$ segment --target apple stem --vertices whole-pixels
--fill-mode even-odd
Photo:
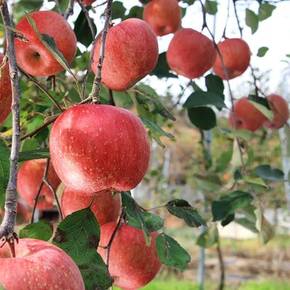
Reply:
[[[1,15],[4,23],[7,52],[9,62],[9,66],[12,90],[12,105],[11,109],[12,113],[12,129],[13,131],[10,158],[10,168],[8,185],[6,190],[5,207],[5,213],[0,228],[0,239],[5,239],[13,248],[16,235],[14,229],[16,221],[17,205],[17,191],[16,187],[17,183],[17,177],[18,161],[20,145],[20,94],[18,70],[16,62],[14,43],[14,32],[9,28],[13,27],[6,1],[0,0]]]
[[[92,90],[89,96],[90,99],[91,97],[92,103],[100,103],[100,95],[99,97],[101,78],[102,80],[102,69],[103,63],[105,56],[105,47],[107,34],[110,26],[112,10],[112,4],[113,0],[108,0],[106,8],[104,13],[105,15],[105,22],[103,32],[102,30],[101,40],[100,55],[96,74],[95,76],[93,85]]]

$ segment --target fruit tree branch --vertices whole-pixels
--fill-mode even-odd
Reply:
[[[97,68],[96,76],[95,77],[92,90],[89,97],[91,98],[93,103],[99,103],[100,101],[99,99],[100,85],[102,77],[102,69],[103,63],[105,56],[105,49],[106,39],[110,24],[112,11],[112,4],[113,0],[107,0],[107,5],[105,11],[105,21],[104,28],[102,32],[101,39],[100,53],[99,60]]]
[[[13,25],[9,12],[6,0],[0,0],[0,4],[1,14],[5,28],[5,33],[7,53],[8,58],[12,90],[12,129],[13,131],[10,158],[10,169],[8,185],[6,190],[5,209],[4,217],[0,227],[0,238],[4,238],[10,245],[12,240],[12,248],[14,245],[14,238],[15,240],[14,227],[16,222],[17,202],[17,191],[16,187],[17,181],[17,177],[18,161],[20,145],[20,96],[19,81],[18,70],[16,62],[14,43],[14,33],[7,27],[13,27]]]

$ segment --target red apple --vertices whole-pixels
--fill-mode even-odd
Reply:
[[[26,202],[30,207],[33,207],[37,193],[43,177],[45,171],[47,159],[38,159],[34,160],[25,161],[21,166],[18,172],[17,185],[17,189],[19,194]],[[48,186],[44,184],[39,197],[38,201],[37,208],[43,210],[53,208],[53,204],[54,196]],[[56,174],[51,163],[50,162],[48,172],[48,181],[55,191],[60,184],[60,180]]]
[[[227,76],[224,70],[222,64],[221,58],[217,55],[214,65],[213,69],[216,74],[223,79],[232,79],[240,75],[245,72],[249,65],[250,61],[251,54],[250,49],[247,43],[243,39],[237,38],[233,38],[231,39],[227,39],[219,43],[218,47],[223,58],[224,65],[227,72]]]
[[[259,110],[255,108],[255,106],[251,103],[250,102],[247,97],[244,97],[235,102],[233,110],[230,114],[229,118],[229,122],[232,127],[236,129],[245,129],[253,132],[257,130],[262,127],[264,123],[267,119]]]
[[[156,248],[156,241],[157,233],[155,232],[151,234],[151,241],[149,246],[146,245],[145,239],[143,231],[125,224],[123,224],[118,230],[111,245],[109,259],[109,271],[114,280],[115,285],[123,289],[138,289],[144,286],[152,280],[156,275],[161,267]],[[116,223],[109,223],[101,226],[101,236],[98,251],[104,261],[107,261],[107,249],[104,248],[107,246],[116,226]]]
[[[287,122],[289,118],[289,113],[288,104],[286,100],[282,97],[278,95],[274,94],[270,94],[267,98],[269,104],[272,111],[274,115],[273,121],[267,120],[264,125],[266,128],[278,129],[284,126]]]
[[[106,40],[105,55],[102,72],[102,82],[110,89],[118,91],[126,90],[131,87],[154,69],[158,60],[158,46],[157,39],[150,26],[145,21],[134,18],[130,18],[109,29]],[[99,35],[92,52],[92,70],[96,73],[98,68],[100,47],[101,43],[101,35]]]
[[[182,29],[176,32],[174,36],[169,45],[167,53],[167,60],[170,68],[178,74],[186,77],[192,79],[197,78],[201,76],[212,67],[216,57],[216,51],[213,42],[209,38],[195,30],[185,28],[187,29]]]
[[[104,191],[91,195],[87,193],[83,192],[79,192],[71,189],[66,188],[63,193],[61,202],[62,206],[61,206],[64,216],[69,215],[74,212],[90,206],[91,204],[91,209],[95,215],[100,225],[110,222],[117,221],[120,211],[120,194],[114,194],[110,191]]]
[[[89,6],[94,2],[97,0],[82,0],[82,1],[85,6]]]
[[[51,158],[54,168],[66,187],[81,191],[93,193],[104,190],[121,191],[131,190],[141,181],[145,174],[148,166],[150,153],[150,148],[146,131],[139,118],[129,111],[121,108],[105,105],[85,104],[72,107],[60,115],[54,124],[51,131],[50,138],[50,148]]]
[[[9,248],[6,244],[0,251],[0,285],[9,290],[22,290],[26,289],[33,290],[58,289],[65,290],[84,290],[85,288],[81,274],[78,268],[71,258],[63,251],[50,243],[39,240],[29,239],[20,239],[18,244],[16,246],[16,258],[11,258]]]
[[[156,35],[162,36],[167,34],[176,32],[180,28],[181,24],[181,9],[178,4],[178,0],[153,0],[148,3],[144,8],[143,17],[144,20],[149,23]]]
[[[5,120],[9,114],[11,110],[12,96],[11,84],[9,72],[9,67],[8,62],[4,64],[4,55],[0,53],[0,124],[2,124]]]
[[[20,68],[30,75],[42,77],[54,75],[64,70],[62,66],[55,58],[39,39],[37,35],[28,21],[27,16],[24,16],[16,26],[16,30],[23,34],[23,36],[29,41],[23,41],[20,39],[15,39],[15,44],[17,64],[18,64]],[[71,63],[75,56],[77,47],[76,44],[76,36],[66,20],[59,14],[53,11],[37,11],[28,14],[34,21],[37,28],[41,34],[53,38],[57,48],[61,52],[68,63]]]

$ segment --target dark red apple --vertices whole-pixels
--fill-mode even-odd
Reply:
[[[95,215],[100,225],[110,222],[116,222],[120,213],[120,194],[114,194],[110,191],[104,191],[91,195],[87,193],[83,192],[79,192],[71,189],[66,188],[62,195],[61,205],[62,211],[65,216],[69,215],[74,212],[90,206],[91,204],[91,209]]]
[[[247,97],[244,97],[235,102],[233,110],[230,114],[229,118],[229,122],[232,127],[236,129],[243,129],[248,130],[253,132],[261,128],[267,119],[258,109],[256,109],[254,105],[249,101]]]
[[[40,40],[30,24],[26,16],[24,16],[16,26],[16,30],[23,34],[27,41],[23,41],[20,39],[16,39],[15,42],[16,55],[17,63],[22,70],[31,75],[42,77],[54,75],[64,70],[62,66]],[[72,29],[63,16],[53,11],[37,11],[28,14],[34,21],[37,28],[41,34],[53,38],[57,48],[64,56],[68,63],[72,62],[76,53],[77,46],[76,45],[76,37]]]
[[[11,110],[12,96],[11,84],[9,72],[9,67],[8,62],[5,63],[4,55],[0,53],[0,125],[3,123],[9,114]]]
[[[178,0],[153,0],[149,2],[149,3],[145,5],[143,15],[144,20],[149,23],[156,35],[161,36],[171,33],[175,32],[180,28],[181,24],[181,9],[178,4]]]
[[[89,6],[94,2],[97,0],[82,0],[82,1],[85,6]]]
[[[105,51],[105,57],[102,72],[102,82],[110,89],[118,91],[126,90],[131,87],[154,69],[158,60],[158,45],[156,36],[149,25],[145,21],[135,18],[130,18],[117,25],[110,28],[107,35]],[[92,69],[96,74],[99,61],[99,56],[101,41],[101,35],[99,35],[92,52]]]
[[[156,238],[158,234],[156,232],[151,234],[151,238],[150,245],[146,245],[146,243],[143,231],[125,224],[123,224],[117,232],[110,247],[109,264],[109,271],[114,280],[115,285],[123,289],[138,289],[144,286],[152,280],[156,275],[161,267],[156,248]],[[116,223],[109,223],[101,226],[101,236],[98,251],[104,261],[107,261],[107,249],[104,248],[107,246],[116,226]]]
[[[19,194],[27,204],[31,207],[33,207],[37,193],[43,177],[45,171],[47,159],[38,159],[34,160],[25,161],[20,167],[18,172],[17,185],[17,189]],[[48,186],[44,184],[39,197],[38,201],[37,208],[42,210],[49,209],[53,208],[53,204],[54,196]],[[50,162],[48,172],[48,181],[55,191],[60,184],[60,180],[55,172],[51,163]]]
[[[167,60],[169,67],[179,75],[181,75],[191,79],[197,78],[201,76],[212,67],[216,57],[216,51],[213,42],[207,37],[199,32],[192,29],[185,28],[176,32],[174,36],[169,45],[167,53]]]
[[[287,122],[289,118],[289,113],[288,104],[286,100],[282,97],[280,95],[272,94],[267,97],[267,99],[269,104],[272,111],[274,115],[274,117],[272,121],[268,120],[265,122],[264,126],[268,128],[274,129],[278,129],[284,126]]]
[[[81,274],[78,268],[71,258],[63,251],[50,243],[38,240],[30,239],[20,239],[18,244],[16,246],[16,257],[12,258],[10,255],[10,251],[7,245],[0,249],[0,285],[4,287],[7,290],[22,290],[26,289],[33,290],[58,289],[65,290],[84,290],[85,288]]]
[[[66,187],[81,191],[93,193],[104,190],[121,191],[131,190],[141,181],[145,174],[148,166],[150,153],[150,148],[146,131],[141,121],[131,112],[121,108],[105,105],[86,104],[84,105],[77,105],[69,109],[60,115],[53,125],[50,136],[50,148],[51,160],[56,171]]]
[[[231,39],[227,39],[219,43],[218,47],[223,58],[224,65],[227,72],[227,76],[225,73],[220,56],[217,54],[216,60],[214,64],[214,71],[217,75],[223,79],[232,79],[240,75],[245,72],[248,67],[250,63],[250,59],[251,55],[250,49],[247,43],[243,39],[237,38],[233,38]]]

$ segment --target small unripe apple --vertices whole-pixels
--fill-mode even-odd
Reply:
[[[3,54],[0,53],[0,125],[3,123],[9,114],[11,110],[12,94],[10,77],[9,72],[9,67],[8,62],[4,63],[4,58]]]
[[[43,178],[46,166],[47,160],[45,159],[39,159],[26,161],[20,166],[18,173],[17,184],[17,190],[19,194],[27,204],[31,207],[33,207],[38,190]],[[37,208],[41,210],[49,209],[53,208],[54,195],[46,184],[44,184],[40,193],[37,205]],[[48,170],[48,180],[53,189],[56,190],[60,183],[60,180],[55,172],[53,167],[50,162]]]
[[[289,118],[289,113],[288,104],[286,100],[282,97],[280,95],[272,94],[267,97],[267,99],[270,107],[274,115],[273,121],[267,120],[264,125],[266,128],[278,129],[284,126],[287,122]]]
[[[111,245],[109,254],[109,271],[114,280],[115,285],[123,289],[138,289],[149,283],[156,275],[161,267],[156,248],[156,238],[158,234],[155,232],[151,234],[151,238],[150,245],[146,245],[146,243],[143,231],[122,223],[116,234]],[[116,223],[109,223],[101,226],[101,236],[98,251],[104,261],[107,261],[107,249],[105,248],[108,244],[113,233],[116,227]]]
[[[158,60],[158,45],[156,36],[149,25],[145,21],[135,18],[130,18],[109,29],[106,40],[105,52],[105,56],[102,71],[102,82],[109,88],[113,90],[120,91],[126,90],[131,87],[148,74],[155,68]],[[102,38],[100,33],[98,37],[93,49],[92,56],[92,70],[96,73],[98,69],[101,42]]]
[[[216,51],[213,42],[207,37],[199,32],[192,29],[185,28],[176,32],[174,36],[169,45],[167,53],[167,61],[171,69],[179,75],[181,75],[191,79],[197,78],[201,76],[212,67],[216,57]]]
[[[216,74],[223,79],[232,79],[240,75],[245,72],[249,65],[250,61],[251,54],[250,49],[247,43],[243,39],[237,38],[233,38],[231,39],[227,39],[219,43],[218,47],[223,58],[224,66],[228,74],[225,73],[220,56],[217,55],[214,65],[213,69]]]
[[[178,0],[153,0],[145,5],[143,15],[144,20],[149,23],[156,35],[161,36],[171,33],[175,32],[180,28],[181,24],[181,9],[178,4]]]
[[[17,63],[22,70],[29,74],[34,76],[45,77],[54,75],[64,70],[62,66],[40,40],[25,15],[16,26],[17,31],[23,34],[27,41],[16,38],[15,43],[16,57]],[[76,53],[77,46],[76,45],[77,41],[73,30],[63,16],[53,11],[38,11],[27,14],[32,18],[39,32],[43,35],[51,37],[54,41],[58,50],[61,52],[68,63],[72,62]]]
[[[79,192],[71,189],[66,188],[62,194],[61,205],[62,211],[65,216],[69,215],[74,212],[90,206],[91,209],[98,221],[100,225],[111,222],[116,222],[120,213],[120,194],[114,194],[110,191],[104,191],[91,195],[87,193],[83,192]]]
[[[236,129],[243,129],[248,130],[253,132],[257,130],[262,127],[264,123],[267,119],[258,109],[256,109],[254,105],[249,101],[247,97],[244,97],[235,102],[233,110],[230,114],[229,118],[229,122],[232,127]]]
[[[150,148],[146,131],[141,121],[134,114],[127,110],[120,108],[107,105],[84,104],[72,107],[60,115],[53,125],[50,136],[50,148],[51,160],[58,175],[66,187],[81,191],[93,193],[104,190],[121,191],[125,191],[133,189],[142,179],[147,171],[150,153]]]
[[[74,290],[83,290],[85,289],[83,280],[80,271],[74,262],[64,251],[53,245],[45,241],[30,239],[20,239],[18,244],[15,245],[16,254],[15,258],[11,257],[8,243],[2,248],[0,248],[0,285],[9,290],[18,290],[27,289],[32,290],[51,289]]]

